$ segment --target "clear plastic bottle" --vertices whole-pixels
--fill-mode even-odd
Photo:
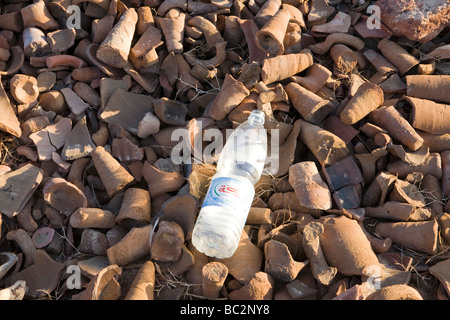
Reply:
[[[217,171],[212,180],[205,198],[192,234],[192,242],[196,249],[208,256],[221,259],[231,257],[236,250],[255,194],[254,186],[261,176],[267,154],[267,135],[264,126],[265,114],[259,110],[254,110],[246,121],[236,128],[227,140],[219,158],[217,166]]]

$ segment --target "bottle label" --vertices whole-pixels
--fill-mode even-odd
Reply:
[[[209,188],[204,200],[202,207],[211,206],[218,206],[229,210],[232,215],[242,217],[244,224],[253,200],[254,192],[255,194],[254,187],[250,181],[243,181],[236,179],[225,177],[219,177],[212,180]]]

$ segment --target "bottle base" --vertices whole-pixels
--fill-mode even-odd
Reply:
[[[209,209],[202,208],[202,211],[194,228],[192,236],[192,243],[196,249],[210,257],[214,257],[219,259],[223,259],[231,257],[237,249],[243,229],[243,225],[241,226],[237,225],[237,221],[233,221],[230,214],[226,212],[217,213],[217,207],[213,208],[205,207]],[[219,208],[219,212],[224,209]]]

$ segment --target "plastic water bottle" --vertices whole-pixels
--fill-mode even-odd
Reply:
[[[217,171],[212,180],[205,198],[192,234],[192,242],[196,249],[208,256],[221,259],[231,257],[236,250],[255,194],[254,186],[261,176],[267,155],[267,135],[264,126],[265,114],[259,110],[254,110],[246,121],[236,128],[227,140],[219,158],[217,166]]]

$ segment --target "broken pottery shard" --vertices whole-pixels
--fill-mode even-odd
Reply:
[[[74,127],[70,132],[65,143],[61,153],[61,157],[65,160],[72,160],[83,157],[88,156],[95,147],[96,147],[92,140],[89,132],[87,126],[86,116],[84,116]]]
[[[138,260],[150,253],[150,236],[153,226],[149,224],[149,225],[142,227],[137,228],[133,228],[118,242],[106,250],[108,259],[111,264],[116,264],[120,266],[129,264]]]
[[[16,254],[8,252],[1,252],[0,255],[0,281],[4,276],[15,264],[18,260],[18,256]]]
[[[329,166],[322,168],[322,171],[329,186],[332,191],[337,190],[348,185],[355,184],[363,183],[364,182],[362,174],[359,167],[356,162],[353,156],[349,156]]]
[[[34,263],[29,267],[7,278],[8,284],[14,283],[18,280],[24,280],[28,289],[25,295],[33,298],[42,297],[54,290],[59,282],[61,273],[64,268],[64,264],[55,261],[43,250],[38,250],[34,256]]]
[[[430,266],[429,272],[439,280],[449,296],[450,294],[450,259],[446,259],[437,263],[431,267]]]
[[[72,112],[76,115],[81,115],[89,106],[89,104],[88,104],[81,99],[73,90],[67,87],[60,90],[62,94],[63,94],[67,104]]]
[[[103,269],[98,272],[91,280],[87,286],[86,290],[82,291],[79,295],[73,297],[72,299],[81,300],[116,300],[120,297],[121,291],[121,285],[117,282],[116,277],[120,275],[122,271],[120,267],[114,264],[112,264],[107,266]]]
[[[230,300],[270,300],[272,299],[275,282],[270,274],[260,271],[253,274],[252,277],[244,286],[237,290],[230,292],[229,297]]]
[[[333,19],[326,23],[325,24],[315,25],[312,27],[311,31],[315,32],[324,33],[332,33],[336,32],[343,33],[347,33],[351,25],[351,16],[345,13],[340,11],[336,15]]]
[[[34,133],[30,134],[30,139],[32,139],[36,146],[38,151],[40,161],[47,160],[52,160],[52,153],[64,145],[71,130],[71,118],[63,118],[56,123],[48,126]]]
[[[33,233],[32,239],[34,243],[38,249],[42,248],[48,245],[52,242],[55,231],[53,228],[47,227],[43,227],[38,229]]]
[[[431,1],[427,0],[405,1],[379,0],[374,4],[380,8],[381,14],[381,21],[392,30],[395,36],[404,36],[411,40],[423,43],[430,41],[442,31],[450,23],[450,2],[446,1]]]
[[[113,156],[119,159],[120,162],[129,161],[142,160],[144,157],[144,153],[143,148],[140,148],[130,140],[126,138],[114,138],[112,142],[112,152]]]
[[[153,101],[152,97],[147,95],[128,92],[120,88],[114,92],[109,99],[103,111],[100,115],[101,119],[110,124],[119,124],[132,133],[136,135],[140,121],[142,120],[146,113],[153,111]]]
[[[123,188],[134,180],[133,176],[124,168],[121,165],[116,159],[101,146],[97,146],[91,153],[92,159],[95,167],[103,184],[104,185],[109,196],[112,197],[121,191]]]
[[[189,194],[179,194],[169,199],[162,204],[160,212],[162,212],[160,221],[165,221],[176,222],[183,229],[186,239],[190,238],[194,225],[197,211],[198,207],[198,200],[193,196]]]
[[[62,178],[52,178],[46,182],[43,189],[44,199],[47,203],[67,216],[69,216],[75,210],[81,207],[87,207],[87,200],[83,192],[77,187],[73,184],[67,181]]]
[[[412,249],[424,252],[431,255],[435,254],[437,249],[438,235],[438,223],[435,219],[430,221],[410,222],[381,222],[376,225],[375,230],[376,234],[384,238],[388,238],[392,239],[392,242]]]
[[[19,169],[2,175],[0,175],[0,212],[9,217],[16,215],[21,211],[36,189],[42,180],[43,176],[43,171],[39,168],[31,164],[27,164]]]
[[[373,250],[369,241],[357,221],[348,218],[344,216],[337,217],[333,216],[327,216],[320,219],[324,226],[324,231],[319,238],[326,261],[332,266],[336,267],[340,273],[347,275],[364,275],[364,267],[374,266],[379,268],[379,261]]]
[[[271,275],[274,279],[283,282],[290,282],[294,280],[297,276],[300,271],[308,264],[308,261],[302,262],[298,262],[294,260],[290,253],[287,245],[281,242],[272,239],[267,242],[264,247],[265,263],[265,267],[264,271]]]
[[[180,258],[182,250],[181,250],[184,243],[184,233],[182,228],[175,222],[161,221],[158,225],[158,229],[155,234],[151,246],[151,257],[156,260],[164,262],[172,262],[176,261]]]
[[[23,134],[17,117],[12,107],[9,99],[0,80],[0,111],[1,115],[0,120],[0,130],[4,131],[17,137],[19,137]]]
[[[160,120],[157,116],[150,112],[147,112],[139,123],[136,135],[140,138],[144,139],[151,135],[159,132],[160,128]]]
[[[184,125],[186,122],[185,118],[187,113],[187,107],[184,103],[177,101],[173,101],[163,96],[162,98],[154,101],[154,111],[161,121],[168,124],[175,125]]]
[[[138,16],[134,8],[128,8],[121,16],[119,20],[99,47],[96,55],[99,60],[115,68],[122,68],[126,65],[131,47],[131,42],[132,42],[136,24],[138,19]]]
[[[10,91],[15,100],[19,103],[27,104],[25,103],[31,103],[37,99],[39,94],[38,83],[35,77],[22,74],[15,74],[10,81]]]
[[[300,203],[303,207],[314,210],[326,210],[332,207],[331,193],[326,184],[321,177],[315,163],[312,161],[304,161],[292,165],[289,170],[289,182],[293,187]]]
[[[167,192],[173,192],[179,190],[186,180],[182,174],[176,171],[168,172],[162,171],[145,161],[142,171],[142,175],[147,182],[150,194],[152,198],[159,196]]]
[[[46,3],[42,0],[34,1],[34,3],[24,7],[20,11],[23,20],[23,24],[25,28],[33,26],[39,27],[45,30],[51,29],[55,29],[59,28],[59,24],[52,16],[47,8]]]
[[[237,248],[235,252],[230,258],[222,259],[220,261],[225,264],[229,271],[229,274],[233,276],[237,280],[242,283],[250,281],[261,268],[262,263],[263,259],[263,252],[256,245],[252,243],[245,231],[243,231],[241,235],[240,241]]]
[[[60,53],[65,51],[73,46],[75,41],[76,31],[75,27],[70,29],[60,29],[56,31],[47,34],[47,40],[53,53]]]

